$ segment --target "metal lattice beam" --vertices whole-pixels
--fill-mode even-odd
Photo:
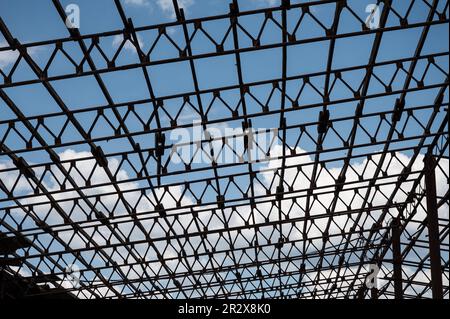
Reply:
[[[449,298],[448,151],[448,47],[432,45],[438,29],[448,26],[449,2],[444,0],[378,1],[379,26],[370,28],[352,1],[334,0],[312,1],[280,1],[279,6],[242,10],[242,2],[232,0],[224,14],[189,19],[176,0],[172,0],[175,21],[138,27],[120,0],[112,4],[122,24],[112,31],[86,34],[66,23],[68,16],[59,0],[53,0],[49,9],[59,20],[68,37],[24,43],[0,16],[0,30],[5,42],[0,54],[16,54],[14,62],[0,68],[0,126],[0,266],[5,287],[33,286],[23,293],[27,296],[49,296],[61,294],[61,288],[80,298],[327,298]],[[103,103],[77,107],[57,88],[71,80],[88,81],[96,87]],[[146,94],[141,98],[120,100],[121,90],[111,90],[107,77],[123,72],[139,73]],[[233,62],[233,80],[220,85],[206,86],[201,62],[224,58]],[[191,87],[168,94],[157,89],[164,80],[154,69],[177,66],[181,75],[185,65]],[[56,109],[30,112],[18,99],[14,91],[25,92],[35,85],[43,88]],[[279,71],[276,76],[249,78],[247,63],[264,52],[272,52]],[[366,63],[340,64],[342,43],[364,39],[369,49]],[[396,49],[389,40],[394,34],[406,37],[415,32],[414,51],[400,58],[387,54]],[[294,62],[308,64],[316,60],[313,54],[296,56],[295,50],[318,44],[326,54],[320,70],[298,67]],[[171,134],[201,132],[199,136],[181,142],[170,139]],[[368,287],[366,281],[375,265],[379,270],[377,287]],[[67,285],[68,267],[77,266],[77,285]],[[50,53],[47,60],[36,58],[33,52],[46,49]],[[211,134],[213,127],[235,128],[222,134]],[[221,76],[213,70],[207,72],[206,82]],[[19,285],[10,285],[11,278],[23,277]],[[111,49],[111,38],[121,43]],[[420,6],[423,16],[414,12]]]

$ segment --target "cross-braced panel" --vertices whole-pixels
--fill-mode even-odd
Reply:
[[[103,2],[119,24],[107,31],[82,33],[59,0],[39,4],[65,35],[49,39],[24,42],[9,23],[19,18],[4,15],[0,21],[0,207],[0,266],[7,278],[23,277],[38,287],[24,291],[25,296],[50,295],[66,290],[81,298],[429,298],[449,297],[448,98],[448,0],[378,1],[374,3],[347,0],[297,1],[260,1],[260,5],[234,0],[217,15],[186,17],[185,2],[170,1],[170,22],[137,25],[128,5],[118,0]]]

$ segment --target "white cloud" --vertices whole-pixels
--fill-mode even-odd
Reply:
[[[128,220],[128,212],[118,195],[102,195],[115,192],[114,186],[97,186],[110,181],[104,169],[97,166],[95,160],[88,158],[93,155],[89,152],[78,152],[70,149],[58,154],[62,161],[71,161],[63,165],[68,174],[75,182],[78,187],[87,187],[86,179],[90,179],[90,188],[82,191],[87,195],[96,195],[101,201],[102,205],[95,203],[94,197],[89,199],[99,211],[103,211],[107,215],[110,210],[115,218],[122,217]],[[154,211],[155,203],[160,202],[167,209],[175,209],[168,212],[168,216],[180,213],[184,209],[176,209],[177,201],[182,198],[181,203],[182,208],[194,204],[190,197],[182,197],[182,188],[178,186],[169,188],[167,193],[163,188],[155,188],[156,199],[150,190],[146,192],[145,197],[141,197],[141,191],[130,191],[123,194],[125,201],[137,213]],[[83,201],[76,202],[71,199],[79,197],[78,193],[72,190],[72,185],[64,178],[68,177],[56,167],[52,167],[54,176],[44,180],[43,184],[49,192],[61,191],[61,183],[69,190],[52,195],[65,213],[69,214],[72,221],[77,222],[86,222],[88,218],[85,212],[91,211]],[[49,201],[46,196],[42,195],[20,200],[23,205],[34,205],[34,210],[37,216],[51,226],[64,224],[62,217],[53,208],[51,204],[38,204]],[[124,182],[119,184],[119,188],[123,191],[139,189],[138,182],[125,182],[131,178],[125,170],[119,168],[119,160],[112,158],[108,158],[108,167],[117,180]],[[59,237],[73,249],[77,249],[85,247],[87,239],[79,232],[74,232],[72,228],[65,227],[64,230],[59,231]],[[118,242],[107,226],[102,225],[95,227],[87,227],[83,230],[99,245],[107,245],[106,239],[112,237],[112,242]],[[123,240],[135,241],[144,239],[145,235],[135,227],[133,222],[129,221],[120,224],[116,230],[124,235]],[[152,238],[160,238],[166,235],[166,229],[159,226],[152,219],[140,220],[144,228]],[[136,251],[147,260],[155,260],[157,256],[155,251],[142,243],[142,245],[136,245]],[[172,225],[173,231],[179,234],[183,233],[182,225],[188,225],[192,220],[191,215],[184,215],[179,218],[179,222]],[[8,189],[12,188],[18,175],[17,171],[12,173],[1,173],[0,177],[5,181]],[[29,215],[20,209],[11,210],[15,220],[26,220],[34,227]],[[173,258],[179,253],[172,247],[164,247],[159,249],[164,258]],[[129,279],[142,277],[144,270],[140,267],[135,266],[131,271]],[[26,181],[23,177],[20,181],[25,185],[21,187],[21,192],[31,194],[32,190],[30,186],[26,187]],[[111,254],[111,259],[120,264],[126,263],[119,254]],[[13,167],[12,163],[0,163],[0,171],[6,168]],[[111,293],[108,288],[98,289],[102,295]],[[167,263],[174,271],[177,265],[174,261]],[[120,247],[123,256],[127,255],[124,247]],[[42,172],[37,170],[36,175],[40,177]],[[48,239],[43,239],[42,243],[46,245]],[[138,261],[129,259],[130,264]],[[99,259],[97,266],[103,266]],[[61,249],[54,247],[50,251]],[[63,284],[70,288],[68,283]],[[19,270],[23,273],[24,269]]]
[[[126,182],[131,178],[126,170],[119,167],[120,160],[113,158],[108,158],[108,167],[121,183],[120,189],[128,192],[124,193],[125,201],[138,213],[146,213],[141,218],[141,224],[152,238],[163,238],[168,230],[162,221],[162,227],[156,224],[155,219],[142,219],[151,216],[156,202],[155,196],[149,191],[145,192],[146,197],[141,197],[141,191],[133,191],[141,186],[136,182]],[[117,218],[126,218],[127,222],[121,223],[117,229],[132,241],[145,239],[144,234],[129,221],[127,210],[116,194],[110,195],[104,194],[116,192],[112,186],[95,186],[110,182],[105,171],[97,165],[91,178],[91,187],[83,192],[88,195],[97,195],[104,207],[96,202],[95,207],[107,214],[108,209]],[[194,205],[195,199],[184,195],[180,208],[176,209],[176,200],[182,196],[184,190],[182,186],[169,187],[169,192],[165,192],[163,188],[155,188],[156,196],[166,209],[175,209],[167,212],[169,217],[178,214],[178,221],[173,223],[172,232],[182,234],[185,228],[193,222],[192,214],[182,214],[190,211],[187,206]],[[96,163],[94,159],[83,159],[91,156],[91,152],[77,152],[73,150],[67,150],[59,154],[61,160],[73,160],[74,168],[68,163],[63,165],[80,188],[86,186],[86,179],[91,175]],[[305,176],[296,178],[297,168],[286,168],[285,181],[297,191],[301,191],[310,187],[307,177],[311,176],[313,160],[308,154],[287,160],[286,166],[302,164]],[[86,221],[89,210],[83,202],[79,201],[78,205],[71,199],[79,196],[66,181],[65,185],[68,190],[54,195],[55,200],[60,202],[61,208],[66,212],[70,212],[73,221]],[[49,200],[44,196],[38,196],[31,199],[21,200],[24,205],[34,204],[34,209],[40,218],[44,218],[48,215],[46,222],[50,225],[64,224],[61,218],[49,204],[40,205],[37,203]],[[357,174],[362,174],[366,178],[372,178],[381,156],[372,156],[373,164],[366,160],[352,165],[353,170],[348,170],[347,182],[357,181]],[[252,224],[250,217],[252,211],[248,205],[237,208],[242,218],[229,209],[225,209],[225,216],[231,216],[229,227],[243,226],[246,220],[250,220],[250,228]],[[398,174],[412,158],[402,153],[395,153],[399,160],[391,159],[392,155],[388,154],[385,163],[391,162],[388,168],[386,164],[382,167],[390,175]],[[272,207],[271,203],[260,203],[256,205],[258,211],[253,211],[255,222],[262,223],[267,216],[271,221],[278,220],[278,211]],[[105,226],[85,227],[86,233],[94,239],[99,246],[106,245],[106,238],[111,238],[111,231]],[[354,191],[344,189],[340,196],[336,211],[346,211],[347,205],[354,209],[360,208],[362,199],[352,201]],[[85,239],[69,228],[58,233],[73,249],[85,247]],[[223,229],[223,222],[215,218],[213,213],[206,207],[201,208],[206,210],[198,214],[198,220],[208,225],[210,230]],[[304,217],[304,211],[299,207],[305,207],[306,198],[297,199],[299,206],[291,206],[291,200],[287,198],[282,201],[282,211],[290,211],[290,218]],[[340,174],[341,167],[330,168],[330,173],[319,173],[317,186],[329,186],[326,190],[334,189],[334,178]],[[339,234],[342,227],[348,232],[354,221],[347,223],[347,215],[334,217],[329,231],[330,235]],[[308,231],[308,238],[320,237],[328,222],[328,217],[308,221],[309,226],[314,225]],[[272,169],[261,174],[264,185],[271,185],[276,170],[281,164],[281,160],[272,160],[262,167]],[[54,167],[55,176],[43,182],[49,191],[58,191],[66,176]],[[170,241],[174,247],[167,246],[165,241],[154,241],[165,259],[176,257],[178,253],[176,241]],[[298,230],[291,230],[288,223],[282,228],[283,236],[292,241],[302,240],[301,231],[304,222],[296,222]],[[247,242],[253,239],[254,229],[242,230],[242,235],[234,242],[236,248],[249,246]],[[139,244],[134,247],[146,260],[156,260],[156,252],[152,249],[147,250],[148,244]],[[207,239],[219,250],[229,249],[228,244],[217,234],[210,234]],[[445,175],[436,169],[438,189],[440,196],[448,188]],[[275,242],[279,235],[272,227],[260,227],[261,233]],[[315,203],[310,213],[314,217],[326,214],[326,209]],[[334,198],[333,193],[318,195],[318,199],[327,207]],[[134,266],[130,278],[142,278],[144,270],[139,266]],[[384,205],[387,199],[379,195],[371,199],[372,205]],[[423,166],[423,156],[420,154],[413,166],[413,170],[420,170]],[[380,191],[389,197],[393,190],[393,186],[380,186]],[[110,257],[119,264],[126,263],[119,254],[114,254]],[[427,214],[420,208],[415,220],[423,220]],[[370,228],[372,221],[361,219],[359,226]],[[194,248],[200,244],[200,238],[190,238],[189,242]],[[261,186],[255,185],[256,195],[265,195],[265,191]],[[368,183],[362,181],[360,195],[364,197]],[[400,192],[395,196],[394,201],[404,201],[405,195]],[[277,145],[271,155],[275,156],[281,154],[282,148]],[[25,212],[16,209],[18,219],[27,218]],[[208,258],[204,256],[193,268],[209,262]],[[225,262],[225,256],[215,255],[216,262]],[[413,183],[404,183],[403,191],[409,191]],[[177,261],[167,262],[168,267],[175,270]],[[307,253],[315,253],[316,249],[311,244],[307,249]],[[273,194],[278,183],[276,176],[271,188]],[[323,242],[319,239],[313,242],[319,249]],[[0,176],[11,187],[8,176]],[[12,164],[2,163],[0,171]],[[185,249],[188,255],[193,253],[187,245]],[[296,148],[297,154],[304,154],[304,150]],[[192,225],[187,231],[196,231],[196,227]],[[112,293],[106,289],[99,291],[104,294]],[[371,212],[371,216],[379,216],[380,212]],[[330,239],[331,243],[338,244],[335,239]],[[264,243],[259,234],[260,245]],[[129,259],[128,264],[137,262]],[[449,167],[444,162],[441,167]],[[113,235],[113,242],[117,242]]]
[[[76,152],[71,149],[59,154],[61,160],[75,160],[75,171],[67,162],[64,166],[79,187],[86,186],[86,180],[92,173],[90,189],[83,191],[88,195],[99,195],[116,192],[112,186],[95,186],[105,183],[109,183],[109,179],[103,169],[98,167],[92,172],[96,162],[92,159],[82,159],[92,155],[88,152]],[[130,192],[124,193],[125,200],[139,213],[152,211],[156,200],[150,192],[146,193],[147,198],[140,198],[141,191],[131,191],[140,187],[137,182],[126,182],[131,176],[123,169],[119,169],[119,160],[109,158],[109,168],[117,177],[121,190]],[[297,175],[297,168],[286,168],[285,173],[285,182],[293,187],[296,192],[301,192],[308,189],[314,160],[309,156],[302,156],[295,158],[288,158],[286,166],[303,165],[302,174]],[[317,186],[330,186],[323,190],[330,193],[317,195],[317,199],[326,207],[321,206],[317,200],[312,202],[311,216],[326,215],[326,209],[334,199],[334,194],[329,191],[334,189],[334,180],[340,173],[341,167],[330,168],[330,173],[323,172],[318,174]],[[368,182],[361,182],[359,194],[356,198],[353,190],[342,190],[335,211],[344,211],[349,207],[354,210],[361,208],[362,198],[366,195]],[[365,179],[370,179],[373,175],[380,157],[373,156],[374,163],[368,163],[366,159],[360,163],[352,165],[353,170],[348,170],[347,177],[347,182],[357,182],[359,174],[363,174]],[[281,160],[271,160],[263,169],[269,168],[271,170],[261,173],[264,186],[272,184],[271,191],[273,195],[279,178],[274,174],[281,164]],[[122,202],[118,204],[118,195],[104,195],[100,198],[106,210],[112,211],[114,216],[123,216],[127,214]],[[290,218],[296,218],[304,216],[306,201],[305,197],[297,199],[298,206],[291,206],[292,200],[286,195],[281,207],[284,212],[290,211]],[[390,176],[400,173],[403,168],[402,164],[408,163],[411,158],[401,153],[396,154],[400,161],[391,160],[390,154],[384,163],[391,162],[388,169],[384,164],[385,169]],[[264,222],[265,218],[278,219],[270,202],[256,204],[259,212],[254,215],[256,223]],[[394,189],[393,185],[379,186],[379,193],[369,195],[369,201],[375,206],[386,204],[387,200],[381,193],[389,197]],[[244,222],[252,214],[250,207],[242,206],[237,209],[242,217],[231,213],[230,227],[242,226]],[[48,191],[59,191],[65,177],[59,170],[53,169],[54,177],[45,183]],[[350,224],[346,224],[347,216],[334,216],[329,233],[331,235],[340,233],[339,227],[349,230]],[[308,237],[320,237],[328,221],[328,217],[315,219],[313,226],[308,233]],[[158,188],[155,192],[158,199],[167,208],[176,208],[176,201],[166,192],[162,188]],[[2,180],[6,181],[6,185],[9,189],[13,187],[18,175],[15,171],[10,173],[1,173]],[[446,189],[446,176],[437,170],[438,195],[442,196]],[[65,200],[79,196],[76,192],[70,190],[53,195],[56,200]],[[16,191],[31,192],[31,188],[24,178],[20,178]],[[80,209],[75,209],[71,217],[76,221],[86,220],[86,214]],[[43,195],[23,201],[23,204],[34,204],[47,200]],[[183,190],[181,186],[170,188],[169,192],[176,198],[181,197]],[[285,235],[293,241],[302,237],[299,231],[295,231]],[[423,167],[421,154],[413,165],[413,170],[419,170]],[[192,205],[195,201],[191,198],[184,196],[181,207]],[[73,208],[73,201],[60,202],[66,212]],[[415,220],[423,220],[427,214],[420,208],[415,216]],[[393,201],[401,202],[405,200],[406,195],[402,192],[398,192]],[[40,205],[40,210],[43,218],[50,209],[50,205]],[[257,183],[255,189],[256,195],[265,195],[265,190]],[[198,215],[200,219],[208,220],[212,215],[206,211]],[[210,229],[216,229],[224,226],[221,222],[210,223]],[[408,192],[412,186],[412,182],[403,183],[403,191]],[[281,146],[276,146],[271,156],[281,155]],[[182,216],[186,226],[192,219],[189,213]],[[160,229],[151,234],[156,237],[164,236],[164,230]],[[60,218],[49,219],[50,224],[57,224],[61,222]],[[168,213],[175,214],[187,211],[182,208]],[[0,165],[0,170],[12,166],[4,163]],[[66,189],[70,189],[71,185],[65,180]],[[298,148],[297,155],[305,152]],[[373,217],[378,212],[372,212]],[[150,224],[147,220],[142,223]],[[177,227],[180,232],[183,228]]]
[[[3,170],[15,168],[15,166],[10,162],[0,162],[0,180],[5,184],[6,188],[10,191],[14,190],[14,194],[21,193],[28,193],[32,191],[32,188],[27,180],[23,175],[19,177],[19,173],[17,170],[3,171]]]
[[[123,40],[123,35],[121,34],[119,34],[113,37],[112,46],[115,48],[117,48],[122,44]],[[136,53],[137,50],[134,44],[129,40],[127,40],[124,45],[123,48],[124,49],[134,53]],[[137,35],[138,43],[141,50],[143,50],[145,46],[144,42],[143,42],[142,38],[138,33]]]
[[[127,5],[131,5],[141,7],[145,7],[150,6],[150,2],[149,4],[148,0],[125,0],[125,4]]]
[[[251,0],[254,2],[261,5],[274,6],[279,4],[280,2],[280,0]]]
[[[16,62],[17,59],[19,55],[18,50],[14,51],[8,50],[10,51],[0,51],[0,68],[3,68],[15,62]],[[0,47],[6,47],[9,45],[4,41],[0,41]]]
[[[161,10],[165,13],[169,15],[173,18],[176,16],[172,0],[157,0],[157,4]],[[178,0],[178,4],[181,9],[182,7],[185,11],[186,10],[193,5],[194,5],[195,1],[193,0]]]
[[[19,54],[18,50],[12,51],[13,50],[10,50],[6,51],[0,51],[0,68],[2,69],[16,62],[19,56]],[[29,47],[31,48],[27,48],[27,52],[32,56],[36,55],[39,51],[41,51],[42,47]],[[0,47],[7,47],[9,46],[6,41],[0,41]]]
[[[346,187],[340,192],[335,211],[346,211],[349,206],[353,211],[360,208],[368,190],[368,182],[357,183],[360,174],[366,180],[373,178],[378,165],[381,159],[381,155],[372,155],[372,161],[365,159],[361,162],[352,164],[346,175],[346,183],[352,182],[356,183],[351,187],[360,186],[359,195],[355,196],[355,192]],[[384,206],[394,190],[397,177],[390,177],[401,173],[404,168],[412,159],[403,153],[396,152],[395,157],[388,153],[381,170],[387,173],[388,178],[383,179],[382,183],[392,183],[388,185],[380,185],[378,192],[371,190],[368,201],[374,206]],[[284,180],[287,184],[292,186],[294,191],[301,191],[306,192],[309,187],[314,162],[310,155],[286,159],[286,166],[304,165],[299,175],[296,167],[285,169],[285,176]],[[317,187],[325,187],[322,192],[329,192],[326,194],[318,195],[317,198],[325,207],[314,201],[310,212],[311,216],[323,215],[327,213],[326,208],[328,208],[334,199],[335,180],[340,174],[342,167],[329,168],[329,173],[324,170],[318,172]],[[271,190],[274,194],[279,183],[279,177],[274,174],[281,166],[281,159],[270,161],[263,169],[267,168],[272,169],[262,173],[266,186],[274,180]],[[298,206],[290,208],[292,200],[286,199],[282,201],[282,210],[286,211],[290,210],[291,216],[300,216],[304,215],[303,211],[306,207],[306,197],[297,199]],[[446,175],[441,171],[436,169],[436,179],[438,196],[444,196],[448,188]],[[412,191],[413,182],[405,182],[393,198],[393,203],[406,201],[406,193]],[[331,223],[330,235],[340,232],[339,226],[348,230],[351,225],[344,226],[347,220],[347,216],[338,216],[333,218],[335,224]],[[317,228],[312,233],[312,237],[321,236],[320,230],[324,230],[329,218],[322,218],[315,221]],[[419,171],[423,169],[423,155],[419,154],[412,166],[412,171]],[[419,207],[415,216],[414,220],[423,220],[426,216],[425,210]],[[270,156],[282,155],[282,146],[276,145]],[[442,167],[448,167],[448,160],[444,159],[441,162]],[[296,147],[296,154],[305,154],[304,150]],[[265,190],[260,187],[256,189],[261,195],[265,195]],[[416,225],[408,224],[409,230],[414,232]],[[397,209],[392,209],[392,214],[398,213]],[[371,212],[371,216],[378,216],[376,212]],[[417,177],[418,173],[410,175]],[[374,222],[368,219],[368,223]],[[267,209],[271,207],[270,203]]]

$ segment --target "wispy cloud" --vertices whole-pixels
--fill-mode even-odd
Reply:
[[[19,54],[18,50],[14,51],[10,50],[6,51],[0,51],[0,68],[4,68],[16,62],[19,56]],[[36,55],[38,52],[42,50],[42,47],[32,47],[27,49],[27,52],[32,56]],[[8,43],[5,41],[0,41],[0,47],[8,47]]]
[[[172,18],[176,16],[172,0],[157,0],[157,4],[162,11],[167,14],[171,16]],[[195,1],[193,0],[178,0],[178,4],[180,8],[182,8],[186,10],[193,5],[194,5]]]
[[[3,68],[13,63],[17,60],[19,53],[18,55],[18,51],[0,51],[0,68]],[[0,42],[0,47],[4,47],[8,45],[4,42]]]
[[[123,41],[123,35],[121,34],[114,36],[112,43],[112,46],[115,48],[119,47]],[[128,39],[125,43],[123,48],[128,51],[136,53],[136,48],[133,43],[129,40]],[[138,33],[137,35],[138,43],[141,50],[144,49],[144,43],[140,35]]]
[[[252,1],[261,5],[276,6],[274,5],[280,4],[280,1],[278,0],[252,0]]]
[[[146,7],[150,6],[150,4],[148,0],[125,0],[125,4],[127,5],[131,5],[141,7]]]

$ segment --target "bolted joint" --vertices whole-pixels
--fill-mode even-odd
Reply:
[[[318,133],[320,134],[324,134],[326,131],[330,123],[330,115],[329,110],[324,110],[319,113],[318,128]]]
[[[100,167],[105,168],[108,166],[108,161],[101,147],[99,146],[97,146],[92,148],[91,152],[96,159],[96,160]]]
[[[29,167],[29,166],[23,157],[17,157],[19,158],[14,158],[13,161],[14,165],[18,168],[23,175],[28,178],[33,178],[35,177],[35,173],[33,169]]]
[[[217,203],[219,208],[222,209],[224,208],[224,205],[225,199],[223,195],[218,195],[216,199],[217,199]]]
[[[165,142],[165,134],[164,134],[160,132],[156,132],[155,135],[155,144],[156,154],[157,156],[161,156],[164,154]]]
[[[276,191],[276,199],[279,200],[283,199],[284,190],[283,186],[277,186]]]
[[[405,101],[403,100],[397,99],[395,103],[393,115],[392,113],[392,122],[397,122],[401,120],[403,110],[405,106]]]
[[[166,217],[167,215],[167,214],[164,207],[160,202],[159,204],[155,205],[155,211],[159,213],[160,217]]]

